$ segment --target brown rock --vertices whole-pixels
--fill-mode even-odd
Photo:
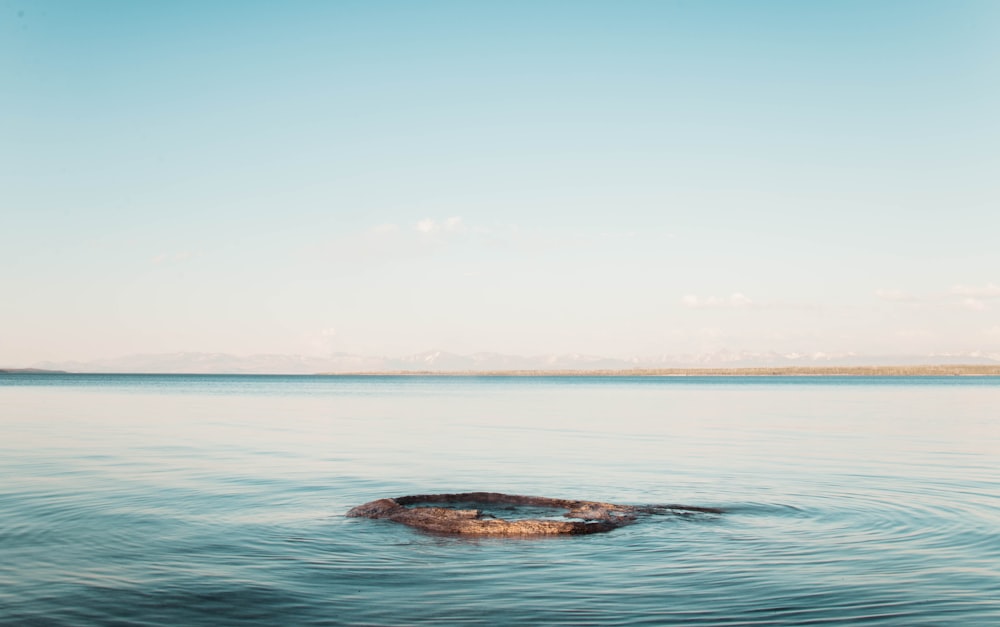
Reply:
[[[722,513],[719,509],[676,505],[652,506],[632,506],[597,502],[483,492],[468,493],[417,495],[380,499],[352,508],[346,516],[389,520],[434,533],[486,536],[526,536],[572,534],[586,534],[604,532],[635,522],[637,514],[659,514],[676,512]],[[448,503],[544,507],[567,510],[563,517],[580,520],[565,520],[531,519],[507,520],[486,515],[479,509],[462,509],[416,505]]]

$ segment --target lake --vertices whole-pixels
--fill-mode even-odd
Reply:
[[[77,375],[0,374],[0,623],[7,625],[384,625],[442,624],[693,625],[857,624],[876,625],[1000,624],[1000,377],[717,377],[513,377]],[[723,509],[723,514],[655,516],[604,534],[527,539],[436,536],[386,521],[344,517],[350,507],[385,496],[466,491],[491,491],[631,504],[679,503]]]

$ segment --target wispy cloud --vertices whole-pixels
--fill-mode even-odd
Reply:
[[[528,228],[515,224],[483,224],[469,223],[462,216],[446,217],[427,216],[414,221],[383,222],[361,229],[342,233],[318,243],[307,252],[321,259],[328,269],[332,262],[339,272],[354,272],[359,269],[395,263],[405,259],[424,258],[439,255],[452,248],[458,248],[470,244],[484,248],[517,251],[518,255],[542,253],[558,249],[586,249],[591,252],[602,246],[617,246],[645,234],[632,230],[610,230],[597,233],[559,229]],[[750,306],[749,299],[736,294],[734,304],[740,306]]]
[[[1000,286],[991,283],[983,286],[967,285],[956,285],[952,287],[951,292],[953,295],[962,296],[973,298],[1000,298]]]
[[[968,297],[961,300],[958,304],[963,308],[973,311],[984,311],[989,309],[988,305],[980,299]]]
[[[333,239],[323,242],[320,254],[326,262],[334,261],[337,268],[354,270],[358,268],[376,266],[401,260],[432,256],[474,235],[485,233],[486,229],[468,226],[459,215],[442,219],[424,218],[412,223],[382,223],[357,231],[345,233]]]
[[[430,218],[425,218],[417,222],[413,228],[417,232],[426,234],[439,233],[451,234],[464,232],[468,230],[461,217],[457,216],[452,216],[440,222]]]
[[[983,286],[961,284],[955,285],[949,291],[933,293],[926,295],[915,295],[899,289],[889,289],[885,288],[876,290],[875,294],[878,298],[890,302],[917,305],[924,307],[939,306],[956,307],[971,311],[985,311],[990,309],[988,300],[1000,298],[1000,286],[991,283]]]
[[[971,311],[985,311],[991,309],[990,305],[985,301],[996,299],[1000,299],[1000,287],[992,283],[984,285],[971,285],[961,284],[953,286],[950,292],[952,295],[962,297],[956,304],[962,308]]]

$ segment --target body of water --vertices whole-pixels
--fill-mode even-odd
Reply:
[[[320,377],[0,374],[0,625],[386,625],[449,624],[693,625],[852,624],[891,625],[1000,624],[1000,378],[884,378]],[[422,493],[491,491],[636,504],[677,503],[722,508],[723,515],[657,516],[602,535],[527,539],[474,539],[431,535],[386,521],[344,517],[350,507],[378,498]]]

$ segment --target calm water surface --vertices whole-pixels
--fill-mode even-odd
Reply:
[[[1000,624],[1000,378],[488,378],[55,375],[0,375],[0,623],[5,625],[434,624],[712,625],[843,624],[901,625]],[[606,534],[548,539],[467,539],[433,536],[387,522],[343,517],[350,507],[376,498],[417,493],[484,490],[640,504],[669,502],[722,507],[723,516],[656,517]]]

